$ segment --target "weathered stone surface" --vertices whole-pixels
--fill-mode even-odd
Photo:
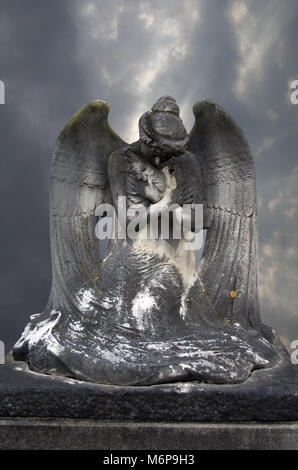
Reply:
[[[287,355],[283,351],[283,360],[279,365],[271,369],[254,371],[246,382],[234,385],[218,385],[189,382],[137,387],[110,386],[89,383],[66,378],[50,376],[28,371],[26,363],[14,363],[0,366],[0,417],[72,418],[157,422],[245,422],[254,421],[269,422],[298,420],[298,367],[291,365]]]
[[[261,450],[298,450],[298,423],[277,423],[273,424],[255,423],[244,424],[170,423],[145,423],[109,422],[85,420],[20,418],[0,419],[0,449],[67,450],[160,450]]]
[[[105,102],[95,101],[83,107],[68,123],[58,137],[51,169],[50,198],[50,219],[52,266],[52,287],[48,303],[43,312],[31,316],[30,321],[13,349],[14,359],[29,363],[30,370],[108,385],[141,386],[189,380],[217,384],[235,384],[245,381],[255,369],[275,367],[279,360],[276,345],[277,339],[270,328],[262,324],[259,313],[257,285],[257,227],[255,174],[252,155],[243,133],[228,113],[218,105],[209,101],[198,102],[194,107],[195,123],[189,136],[179,115],[179,108],[174,98],[164,95],[139,121],[140,140],[128,145],[108,126],[108,106]],[[100,260],[95,232],[99,205],[112,204],[124,230],[133,222],[137,226],[136,237],[120,236],[120,229],[115,229],[115,239],[110,240],[106,256]],[[198,205],[204,206],[204,228],[208,231],[202,258],[196,270],[194,251],[187,248],[189,237],[202,229],[193,220]],[[167,213],[167,233],[161,236],[157,229],[153,238],[147,239],[149,224],[153,219],[152,212],[160,219]],[[142,224],[137,216],[141,207],[145,215]],[[119,197],[125,198],[124,208],[119,206]],[[188,225],[185,216],[185,206],[189,206]],[[175,225],[179,225],[179,235],[173,233]]]

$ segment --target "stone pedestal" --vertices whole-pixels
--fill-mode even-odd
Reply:
[[[24,363],[10,362],[0,367],[0,448],[5,449],[56,449],[200,449],[298,449],[298,367],[292,366],[285,354],[283,361],[273,369],[254,371],[246,382],[236,385],[212,385],[193,382],[137,387],[123,387],[94,384],[61,377],[56,377],[30,372]]]
[[[89,450],[231,450],[281,450],[285,449],[290,450],[298,449],[298,422],[294,423],[267,424],[261,423],[176,423],[116,422],[93,420],[54,419],[28,418],[8,418],[0,420],[0,449]]]

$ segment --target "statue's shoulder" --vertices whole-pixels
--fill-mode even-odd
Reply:
[[[174,156],[165,162],[164,166],[168,166],[173,172],[174,168],[179,169],[186,179],[189,175],[194,178],[201,175],[201,167],[198,159],[193,153],[189,151],[185,151],[184,153],[178,156]]]
[[[134,166],[137,162],[140,166],[144,160],[142,156],[140,155],[139,151],[139,147],[138,143],[134,143],[129,145],[115,149],[108,157],[108,165],[117,167],[121,166],[123,168],[129,167],[133,164]]]
[[[126,148],[120,148],[120,147],[111,152],[111,153],[108,157],[107,161],[108,171],[117,171],[115,172],[123,171],[125,170],[127,165],[126,154]]]
[[[124,159],[126,155],[126,147],[123,148],[119,147],[109,154],[108,159],[108,161],[115,161],[119,159]]]

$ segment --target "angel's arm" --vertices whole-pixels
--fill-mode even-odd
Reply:
[[[162,199],[166,188],[166,178],[163,172],[148,161],[136,154],[128,148],[125,152],[127,159],[129,171],[127,181],[127,189],[136,193],[136,195],[140,196],[144,199],[146,199],[152,203],[156,203]]]

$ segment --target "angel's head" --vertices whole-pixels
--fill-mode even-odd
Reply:
[[[140,119],[139,124],[141,147],[148,157],[157,157],[163,160],[183,154],[188,149],[189,139],[187,132],[179,115],[180,110],[174,98],[167,96],[163,96],[152,106],[151,110],[143,114]]]

